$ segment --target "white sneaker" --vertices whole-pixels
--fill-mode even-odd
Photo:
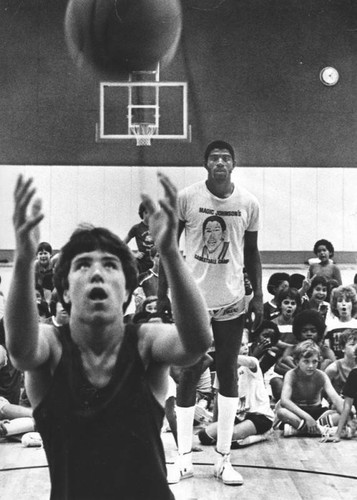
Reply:
[[[286,437],[297,436],[299,433],[299,431],[289,424],[285,423],[287,424],[284,424],[284,428],[283,433],[284,437]]]
[[[192,452],[183,454],[179,454],[174,464],[167,464],[167,480],[168,484],[177,484],[180,480],[189,478],[193,476]]]
[[[220,454],[220,455],[214,469],[214,475],[217,479],[222,481],[226,485],[243,485],[243,479],[241,475],[233,468],[230,462],[230,453],[227,454]]]

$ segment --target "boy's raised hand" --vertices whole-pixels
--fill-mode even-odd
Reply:
[[[150,232],[160,253],[169,249],[177,247],[177,241],[178,221],[176,212],[177,200],[177,190],[167,176],[159,172],[158,175],[160,182],[164,189],[165,197],[159,200],[160,209],[157,207],[151,198],[146,194],[141,195],[145,207],[149,214],[149,224]]]
[[[18,257],[24,258],[30,262],[34,260],[39,242],[40,238],[39,224],[45,215],[41,212],[42,204],[40,199],[33,199],[36,191],[32,184],[34,179],[25,180],[21,174],[17,181],[14,193],[15,208],[13,215],[13,223],[15,232],[16,244],[16,251]]]

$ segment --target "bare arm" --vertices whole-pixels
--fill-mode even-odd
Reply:
[[[346,396],[344,400],[342,412],[339,420],[337,430],[335,434],[332,438],[333,441],[338,442],[341,438],[341,436],[343,429],[347,422],[349,418],[353,403],[353,398],[348,397]]]
[[[342,397],[339,396],[336,391],[332,385],[331,381],[327,374],[323,371],[324,379],[325,379],[324,386],[324,390],[327,396],[334,405],[339,413],[341,414],[343,409],[343,401]]]
[[[36,191],[32,186],[32,179],[25,181],[21,175],[17,182],[14,194],[15,204],[13,219],[16,241],[15,255],[13,273],[8,296],[5,313],[5,332],[7,349],[15,367],[21,370],[26,370],[37,367],[49,358],[49,344],[45,337],[39,337],[39,327],[38,312],[35,297],[34,262],[36,249],[39,242],[39,224],[43,217],[41,210],[41,201],[37,199],[31,204]]]
[[[251,356],[242,355],[238,355],[238,364],[242,366],[245,366],[251,370],[252,372],[256,372],[258,367],[257,360],[255,357]]]
[[[176,212],[177,195],[175,188],[166,176],[159,174],[160,181],[165,191],[165,198],[159,201],[161,207],[159,211],[148,196],[143,195],[143,200],[150,215],[149,222],[150,231],[156,244],[171,293],[173,313],[175,326],[161,325],[161,330],[168,334],[158,335],[152,335],[152,342],[151,351],[152,357],[155,361],[178,365],[191,364],[198,360],[207,350],[210,346],[212,341],[209,319],[204,300],[192,276],[187,267],[179,250],[177,238],[178,230],[178,223]]]
[[[259,233],[246,231],[245,233],[244,254],[244,264],[253,289],[254,295],[249,304],[248,314],[250,315],[254,312],[254,321],[252,331],[256,330],[263,320],[263,312],[264,314],[263,305],[262,280],[262,269],[260,255],[257,243]]]

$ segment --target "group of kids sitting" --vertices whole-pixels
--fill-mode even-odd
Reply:
[[[337,265],[333,263],[333,245],[326,240],[318,240],[314,249],[317,259],[311,263],[306,277],[300,274],[273,273],[268,280],[267,288],[273,299],[264,303],[264,321],[253,334],[248,323],[244,332],[238,362],[238,390],[239,402],[232,441],[232,449],[244,446],[267,439],[273,429],[281,429],[284,437],[297,436],[320,436],[323,441],[339,442],[341,438],[351,438],[356,434],[357,380],[357,274],[352,285],[342,285],[341,275]],[[213,407],[213,421],[199,431],[198,436],[203,445],[215,444],[217,433]]]
[[[247,321],[238,358],[238,389],[239,401],[231,447],[235,449],[268,439],[273,429],[282,430],[283,436],[320,436],[325,441],[337,442],[342,438],[352,438],[356,432],[357,378],[357,284],[342,285],[341,275],[337,265],[333,263],[333,245],[326,240],[319,240],[315,245],[316,262],[311,263],[306,277],[300,274],[273,273],[268,280],[267,289],[272,298],[264,304],[264,321],[254,333]],[[20,439],[27,446],[41,445],[40,436],[35,432],[31,409],[24,390],[22,377],[12,366],[6,352],[3,319],[0,319],[0,437]],[[57,326],[68,323],[68,316],[58,298],[52,279],[56,258],[49,243],[43,242],[38,247],[35,275],[39,321],[50,322]],[[195,420],[199,427],[198,437],[201,445],[215,445],[217,436],[217,411],[215,400],[218,382],[214,375],[214,345],[205,358],[204,368],[197,390]],[[134,311],[126,320],[135,322],[158,321],[173,321],[169,313],[164,317],[158,317],[156,306],[157,296],[138,293],[135,296]],[[177,430],[175,418],[175,400],[178,369],[171,367],[171,384],[166,403],[167,422],[177,444]],[[251,295],[251,287],[245,276],[247,303]]]

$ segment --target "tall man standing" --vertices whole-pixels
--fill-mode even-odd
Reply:
[[[244,285],[243,266],[246,269],[254,291],[254,296],[249,305],[248,314],[254,315],[253,329],[260,325],[263,315],[261,264],[257,242],[259,223],[259,205],[255,197],[246,190],[234,184],[231,178],[232,172],[236,164],[234,150],[231,145],[223,141],[213,141],[206,149],[204,163],[208,175],[206,180],[193,184],[179,193],[178,205],[179,225],[179,238],[185,229],[186,261],[196,282],[204,296],[211,319],[216,355],[216,371],[219,383],[218,404],[218,433],[216,450],[218,454],[214,471],[214,475],[226,484],[237,485],[244,483],[242,477],[230,464],[230,447],[238,400],[237,385],[237,356],[239,352],[244,322]],[[181,376],[177,391],[177,404],[178,458],[174,472],[169,478],[172,483],[193,475],[192,460],[192,434],[197,382],[201,372],[204,361],[202,360],[193,367],[182,370]],[[159,281],[159,308],[167,307],[167,284],[163,271]]]

